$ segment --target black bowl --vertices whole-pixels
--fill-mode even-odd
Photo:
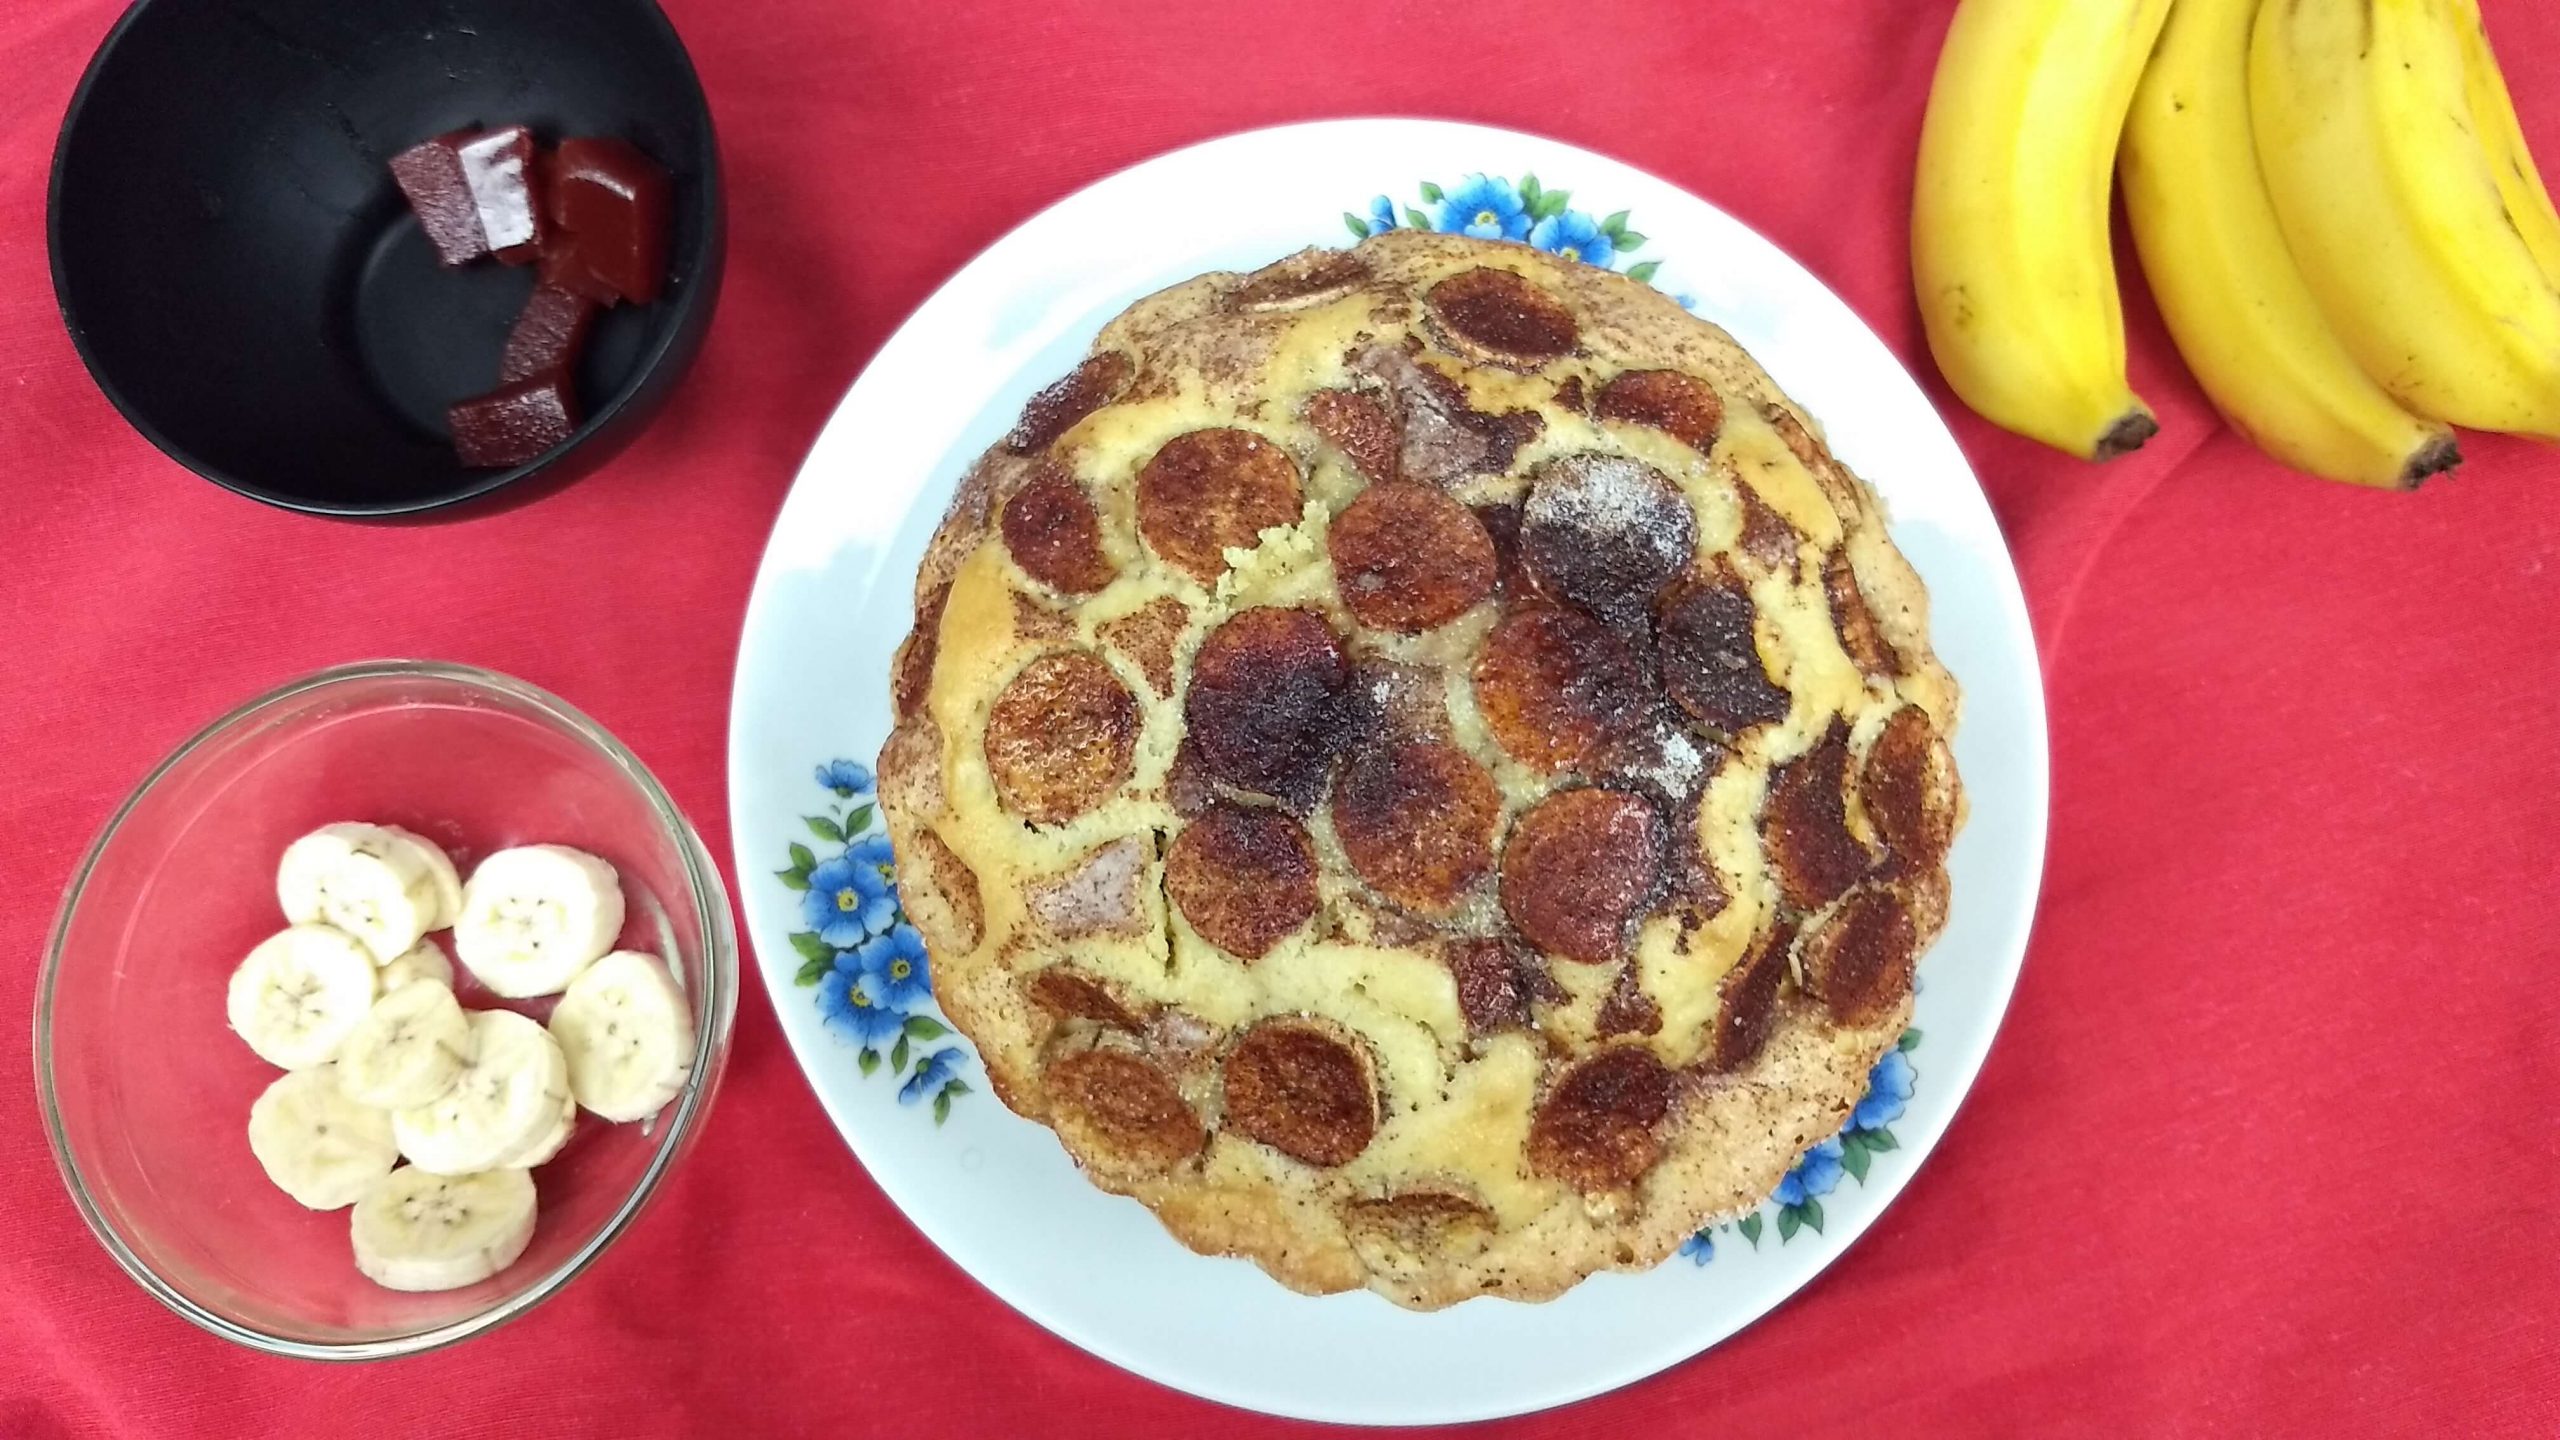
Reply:
[[[366,518],[409,515],[486,495],[537,475],[560,480],[592,468],[646,424],[698,351],[720,283],[724,238],[716,146],[709,109],[677,34],[653,0],[139,0],[107,37],[74,95],[56,148],[48,237],[57,297],[78,351],[106,395],[145,436],[178,461],[240,494],[301,511]],[[653,306],[619,306],[598,317],[578,379],[588,418],[577,434],[533,462],[507,471],[463,468],[447,443],[445,407],[493,387],[506,331],[535,281],[530,267],[440,267],[385,166],[409,145],[459,127],[525,122],[546,142],[570,135],[619,135],[667,167],[674,181],[669,287]]]

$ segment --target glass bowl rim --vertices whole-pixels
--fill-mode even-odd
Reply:
[[[32,1056],[39,1102],[56,1166],[86,1225],[126,1274],[169,1309],[206,1331],[261,1352],[301,1359],[355,1361],[393,1358],[436,1350],[495,1328],[550,1298],[595,1262],[638,1216],[686,1145],[715,1089],[733,1021],[737,987],[737,940],[725,885],[699,834],[639,758],[591,717],[537,686],[501,673],[459,662],[385,659],[342,664],[296,678],[245,701],[197,731],[151,769],[118,805],[75,867],[58,907],[37,980]],[[576,738],[638,790],[678,849],[704,950],[703,1006],[708,1022],[698,1027],[694,1077],[666,1118],[666,1132],[636,1183],[601,1227],[560,1264],[526,1288],[460,1320],[413,1333],[346,1342],[291,1339],[239,1322],[195,1300],[159,1274],[129,1245],[89,1191],[72,1151],[56,1095],[53,1036],[55,990],[70,929],[94,870],[132,812],[173,770],[205,747],[279,704],[353,681],[425,677],[490,691],[532,708]]]

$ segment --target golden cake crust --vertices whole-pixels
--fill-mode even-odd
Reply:
[[[978,1049],[1005,1104],[1054,1130],[1097,1185],[1142,1201],[1192,1249],[1245,1257],[1302,1292],[1366,1288],[1418,1309],[1484,1295],[1543,1300],[1596,1271],[1654,1266],[1702,1225],[1760,1204],[1804,1150],[1836,1131],[1909,1017],[1913,968],[1945,918],[1944,851],[1964,808],[1949,750],[1958,691],[1928,647],[1924,589],[1886,537],[1877,501],[1732,339],[1639,282],[1517,245],[1401,230],[1243,274],[1208,274],[1138,302],[966,477],[922,563],[879,779],[906,907],[930,948],[937,1000]]]

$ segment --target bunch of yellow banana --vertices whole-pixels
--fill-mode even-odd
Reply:
[[[2120,166],[2132,236],[2167,326],[2209,398],[2232,424],[2285,464],[2336,480],[2403,489],[2456,463],[2452,424],[2560,439],[2560,224],[2524,142],[2474,0],[1962,0],[1939,62],[1922,139],[1914,209],[1914,276],[1933,354],[1961,398],[1998,424],[2095,460],[2125,453],[2157,430],[2129,384],[2108,230],[2109,175]]]

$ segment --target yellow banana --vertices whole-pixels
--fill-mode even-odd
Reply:
[[[2560,287],[2560,221],[2526,144],[2507,85],[2491,50],[2476,0],[2457,0],[2466,86],[2474,127],[2489,153],[2489,160],[2506,209],[2549,282]]]
[[[1914,280],[1932,353],[1958,396],[1994,423],[2079,455],[2103,460],[2136,448],[2157,431],[2156,420],[2127,384],[2124,336],[2108,224],[2113,158],[2132,92],[2168,8],[2168,0],[1961,0],[1939,58],[1921,137],[1913,215]]]
[[[2154,297],[2189,368],[2226,419],[2276,459],[2317,476],[2367,485],[2405,489],[2457,462],[2455,441],[2448,428],[2412,416],[2362,370],[2330,328],[2288,251],[2258,165],[2249,112],[2248,51],[2257,0],[2176,0],[2132,102],[2118,159],[2130,227]]]
[[[2560,294],[2515,224],[2472,113],[2457,0],[2265,0],[2256,19],[2250,55],[2251,109],[2261,164],[2289,248],[2331,325],[2363,368],[2412,411],[2454,424],[2560,438]]]

